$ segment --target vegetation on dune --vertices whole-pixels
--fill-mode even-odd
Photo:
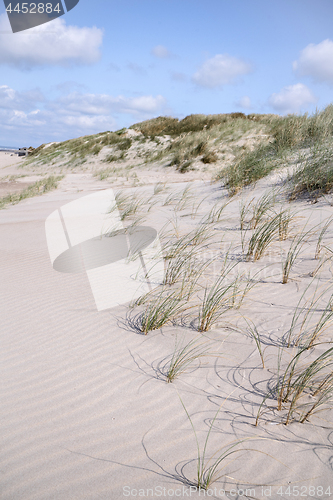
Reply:
[[[290,199],[295,199],[303,194],[309,195],[313,200],[317,200],[319,196],[329,193],[333,187],[333,144],[328,142],[316,144],[310,148],[310,153],[298,163],[294,172],[289,178],[291,188],[290,195]]]
[[[0,199],[0,209],[4,208],[7,204],[16,204],[24,199],[40,195],[47,192],[57,188],[59,182],[64,176],[50,176],[32,184],[25,189],[20,192],[7,195],[1,198]]]
[[[186,133],[200,132],[206,129],[208,130],[216,126],[226,124],[236,119],[252,119],[252,117],[260,115],[249,115],[248,117],[242,113],[231,113],[229,114],[224,114],[208,115],[196,114],[190,115],[181,120],[170,117],[160,117],[133,125],[129,128],[142,132],[145,136],[154,137],[157,135],[169,135],[174,137]]]
[[[324,110],[315,112],[314,114],[309,116],[307,113],[303,115],[289,115],[285,117],[279,117],[272,121],[272,134],[275,141],[275,146],[277,150],[283,150],[301,146],[309,146],[332,138],[333,130],[333,105],[329,105]]]
[[[85,161],[87,156],[98,155],[105,146],[111,147],[120,154],[125,152],[131,147],[132,143],[131,139],[123,136],[124,128],[116,132],[105,132],[89,136],[85,136],[69,140],[59,143],[55,143],[46,147],[44,144],[35,149],[29,156],[28,162],[37,161],[43,164],[50,163],[54,160],[62,158],[70,163],[70,164],[76,161],[79,163]],[[119,160],[118,155],[114,158]]]
[[[275,302],[274,293],[282,283],[287,293],[291,290],[290,277],[302,260],[323,259],[315,271],[317,275],[326,261],[331,260],[333,251],[329,248],[333,218],[331,214],[319,224],[295,233],[298,212],[294,212],[279,199],[279,191],[273,188],[259,197],[254,193],[239,202],[239,223],[234,224],[233,200],[215,189],[200,200],[202,185],[188,184],[178,192],[159,182],[153,187],[153,193],[118,191],[109,213],[118,212],[128,235],[141,224],[156,205],[165,214],[172,214],[159,234],[160,246],[154,250],[158,265],[164,260],[163,278],[153,269],[148,292],[131,303],[134,313],[128,317],[130,326],[145,335],[157,336],[159,329],[164,328],[163,339],[176,334],[174,349],[157,366],[167,382],[177,384],[181,375],[197,370],[206,373],[208,403],[203,407],[205,427],[197,431],[194,424],[201,414],[194,408],[192,416],[180,400],[195,437],[196,457],[182,467],[182,481],[206,491],[216,480],[221,482],[228,478],[226,468],[241,454],[249,450],[242,445],[251,438],[224,441],[225,423],[241,416],[242,426],[249,419],[258,425],[266,414],[271,423],[306,423],[318,412],[333,409],[333,348],[330,334],[333,320],[333,298],[331,287],[323,288],[326,278],[318,276],[318,284],[311,296],[314,280],[308,284],[295,307],[287,330],[273,327],[273,333],[265,317],[272,316],[268,307],[275,305],[280,316],[292,306],[292,293],[280,305]],[[104,169],[97,172],[101,179],[120,174],[121,163],[130,150],[138,155],[135,144],[147,146],[146,162],[165,159],[180,172],[188,171],[197,160],[209,165],[221,161],[220,144],[224,141],[234,142],[249,132],[267,132],[251,151],[247,146],[235,145],[235,159],[219,176],[232,194],[265,176],[292,158],[296,169],[287,179],[290,189],[290,199],[306,194],[315,199],[333,189],[333,105],[311,116],[245,115],[241,113],[226,115],[191,115],[183,120],[161,117],[134,125],[130,129],[141,132],[138,136],[127,134],[125,130],[94,135],[35,149],[31,159],[47,163],[59,157],[83,162],[88,155],[97,157],[104,148]],[[0,207],[54,189],[61,177],[50,176],[39,181],[20,193],[0,199]],[[260,307],[260,325],[250,319],[251,296],[246,310],[243,306],[244,299],[256,285],[260,290],[253,299]],[[270,265],[259,265],[269,246],[273,246],[270,258],[282,266],[282,277],[275,278],[276,273],[266,272]],[[212,351],[213,342],[224,343],[226,354],[232,354],[229,361],[219,363],[221,353]],[[314,247],[310,259],[303,250],[311,238]],[[223,406],[235,391],[231,406],[218,418]],[[305,265],[297,275],[297,293],[304,274]],[[212,417],[208,418],[211,403],[216,405],[216,400],[220,403]],[[252,344],[235,336],[243,330]],[[194,468],[196,473],[193,480],[184,466]],[[184,334],[182,341],[178,343],[177,334],[183,328]],[[128,262],[137,257],[131,247]],[[188,217],[184,233],[180,222]],[[258,369],[264,375],[260,381],[256,377]],[[191,378],[192,388],[200,376]],[[229,385],[235,385],[231,394],[227,395]],[[151,277],[144,268],[144,279]],[[239,326],[239,320],[246,324],[245,329]],[[194,401],[195,391],[191,390],[190,396]],[[138,272],[135,278],[143,281]],[[133,168],[127,164],[122,169]]]
[[[200,130],[195,130],[191,132],[183,133],[173,137],[169,145],[164,152],[164,156],[171,158],[169,165],[174,166],[181,172],[185,172],[191,168],[194,161],[200,161],[204,164],[211,164],[223,159],[223,146],[224,144],[232,155],[237,154],[234,144],[236,140],[240,139],[250,131],[252,131],[254,136],[259,132],[258,124],[254,123],[250,120],[246,120],[242,118],[236,118],[224,120],[219,123],[216,120],[209,128],[201,125],[196,127]]]
[[[167,383],[171,383],[172,382],[183,373],[187,371],[195,362],[206,356],[217,354],[210,351],[209,344],[207,341],[202,341],[201,335],[199,338],[192,340],[184,345],[184,342],[178,342],[177,337],[176,340],[174,351],[167,366],[165,375]]]
[[[330,191],[333,186],[333,168],[332,164],[333,154],[332,140],[333,132],[333,105],[329,105],[322,111],[318,111],[310,116],[306,114],[302,115],[274,116],[267,117],[271,139],[269,142],[259,144],[254,150],[243,154],[231,165],[219,173],[217,178],[223,180],[230,193],[234,194],[243,187],[255,182],[268,174],[277,167],[285,163],[288,158],[297,152],[303,152],[298,163],[297,168],[289,180],[292,187],[291,197],[295,198],[305,192],[312,196],[317,196]]]
[[[274,147],[270,144],[259,144],[257,148],[252,151],[243,153],[237,161],[218,173],[217,179],[220,179],[224,181],[230,193],[231,194],[235,194],[243,187],[255,182],[270,173],[276,167],[276,153]]]
[[[314,361],[310,362],[303,359],[307,352],[307,348],[302,348],[292,358],[285,369],[279,370],[272,387],[260,406],[257,416],[256,425],[263,414],[263,406],[267,399],[275,400],[278,412],[283,411],[284,415],[283,419],[283,423],[287,425],[294,421],[302,423],[306,422],[311,416],[325,408],[330,408],[332,405],[332,399],[333,393],[332,389],[333,375],[332,369],[333,359],[333,348],[329,348],[315,358]],[[272,409],[267,408],[266,412]]]
[[[217,153],[220,145],[223,141],[231,143],[251,130],[258,132],[258,125],[265,130],[266,134],[252,149],[245,148],[240,153],[236,152],[234,161],[227,165],[217,174],[216,179],[223,181],[231,194],[235,194],[240,189],[261,179],[278,167],[284,165],[296,152],[309,150],[290,179],[292,191],[290,196],[294,198],[305,192],[312,196],[317,196],[331,191],[333,184],[333,148],[331,143],[333,134],[333,105],[329,105],[324,110],[316,112],[312,115],[290,115],[286,116],[236,113],[211,115],[193,114],[181,120],[170,117],[160,117],[135,124],[131,128],[142,133],[147,138],[152,139],[159,135],[167,135],[171,137],[170,145],[154,159],[158,159],[169,154],[171,158],[170,165],[176,167],[181,173],[191,169],[194,160],[201,160],[203,164],[215,163],[221,159]]]
[[[146,163],[163,162],[164,166],[172,166],[183,173],[200,167],[200,161],[203,169],[216,168],[215,179],[222,181],[231,195],[271,173],[276,168],[290,164],[295,164],[295,171],[289,176],[290,198],[294,199],[305,194],[315,200],[323,194],[329,193],[333,187],[333,104],[311,115],[291,115],[287,116],[237,113],[208,115],[196,114],[190,115],[181,120],[171,117],[159,117],[132,125],[129,130],[138,136],[130,137],[125,128],[114,132],[109,131],[49,145],[41,145],[32,152],[26,162],[42,165],[60,162],[65,166],[77,166],[86,162],[89,157],[96,157],[104,150],[103,162],[111,163],[121,162],[128,158],[130,148],[137,161]],[[103,169],[101,179],[118,173],[118,169]]]
[[[125,159],[127,153],[135,140],[141,146],[135,153],[139,159],[142,155],[147,163],[166,159],[170,166],[174,166],[181,172],[185,172],[190,169],[194,160],[201,160],[203,164],[217,163],[219,156],[217,152],[222,141],[232,141],[243,136],[247,131],[258,128],[258,122],[263,118],[263,125],[268,119],[263,115],[245,115],[241,113],[233,113],[229,114],[205,115],[191,115],[181,120],[169,117],[159,117],[132,125],[130,129],[139,133],[139,136],[131,138],[125,135],[127,128],[114,132],[105,132],[49,145],[42,145],[34,150],[30,155],[26,163],[36,162],[42,164],[52,163],[59,160],[70,166],[76,166],[85,162],[89,156],[98,155],[106,146],[110,151],[104,161],[115,162]],[[166,136],[166,140],[160,141],[161,136]]]

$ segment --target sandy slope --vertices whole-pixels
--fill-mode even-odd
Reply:
[[[229,311],[213,329],[202,335],[221,356],[205,358],[172,384],[166,384],[161,372],[168,356],[172,354],[176,337],[189,341],[199,334],[189,326],[168,326],[144,336],[132,329],[126,320],[127,306],[97,312],[86,275],[57,273],[51,266],[46,243],[44,223],[50,213],[68,202],[112,185],[93,178],[88,173],[67,175],[57,191],[10,206],[0,212],[1,395],[1,500],[111,500],[126,497],[172,498],[176,496],[198,498],[205,496],[190,490],[189,482],[195,479],[197,448],[194,434],[181,402],[190,414],[202,449],[214,415],[221,408],[210,433],[207,456],[211,456],[228,443],[250,438],[239,446],[245,451],[231,456],[220,480],[212,485],[211,498],[290,498],[277,493],[295,487],[307,498],[329,498],[319,490],[309,490],[310,486],[333,489],[332,411],[325,411],[304,424],[281,425],[275,412],[265,414],[257,427],[253,426],[267,381],[276,371],[279,339],[290,323],[294,309],[305,287],[312,279],[307,275],[318,264],[313,258],[316,241],[315,235],[307,242],[287,284],[281,285],[280,243],[276,243],[268,255],[252,266],[259,269],[269,265],[270,272],[264,271],[260,282],[248,295],[241,309]],[[191,208],[184,209],[178,216],[180,233],[185,233],[197,226],[213,204],[227,196],[218,186],[198,179],[193,185],[193,201],[205,198],[196,218],[191,218]],[[214,244],[205,252],[219,259],[232,241],[239,248],[239,196],[227,206],[227,218],[214,225]],[[332,214],[332,208],[326,201],[311,206],[304,201],[293,205],[299,216],[293,232],[307,223],[313,226]],[[265,342],[266,369],[262,368],[255,342],[247,335],[229,327],[246,327],[240,313],[255,322]],[[272,177],[243,194],[243,198],[260,195],[280,179]],[[180,184],[175,177],[167,194],[185,189],[186,176]],[[327,285],[332,277],[328,263],[322,270],[321,283]],[[160,226],[161,211],[151,211],[149,223]],[[333,232],[331,228],[324,237],[328,246]],[[172,217],[174,205],[166,208],[166,217]],[[331,330],[327,330],[324,339],[331,340]],[[140,189],[151,194],[152,185]],[[243,262],[243,269],[250,269],[252,264]]]
[[[19,177],[23,173],[20,169],[21,166],[24,165],[24,157],[19,157],[15,154],[0,151],[0,197],[5,196],[8,194],[19,192],[30,184],[25,178]]]

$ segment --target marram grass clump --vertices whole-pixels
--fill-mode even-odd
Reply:
[[[250,151],[246,151],[229,166],[220,171],[216,178],[223,181],[232,196],[236,194],[240,189],[257,181],[279,167],[285,165],[295,152],[306,151],[309,147],[311,151],[306,160],[302,162],[297,171],[291,176],[290,180],[292,187],[290,197],[295,198],[305,192],[316,197],[328,192],[333,189],[333,169],[332,164],[333,152],[333,105],[329,105],[322,111],[318,111],[312,115],[305,114],[303,115],[273,116],[266,120],[269,133],[269,139],[263,140]]]
[[[34,183],[23,190],[21,192],[10,194],[1,198],[0,199],[0,209],[4,208],[7,204],[14,204],[18,203],[24,199],[32,197],[43,194],[57,188],[59,181],[65,176],[52,176],[54,175],[48,177]]]

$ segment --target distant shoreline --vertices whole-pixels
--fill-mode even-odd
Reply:
[[[0,146],[0,152],[5,152],[18,153],[19,149],[20,148],[14,148],[4,147]]]

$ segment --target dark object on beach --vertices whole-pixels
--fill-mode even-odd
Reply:
[[[33,153],[34,149],[33,147],[28,147],[30,148],[23,147],[25,148],[19,148],[18,152],[18,156],[28,156],[32,151]]]

